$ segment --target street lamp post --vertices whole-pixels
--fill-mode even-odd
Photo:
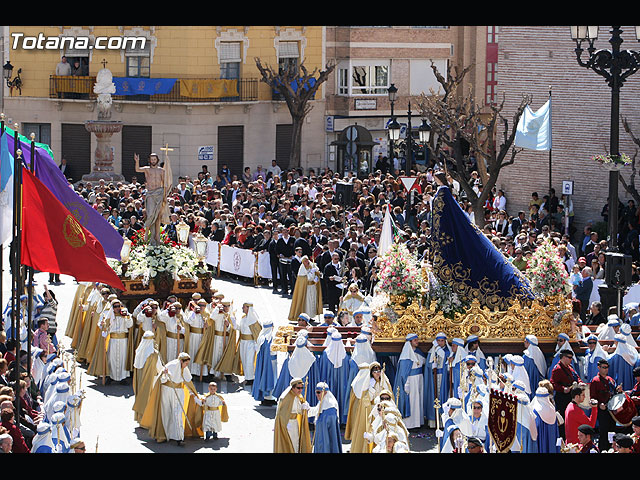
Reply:
[[[394,105],[397,98],[397,87],[392,83],[388,89],[388,96],[390,104],[391,110],[391,121],[388,127],[389,131],[390,158],[389,159],[391,165],[391,169],[393,169],[394,151],[394,140],[397,140],[399,137],[400,126],[396,120],[394,114]]]
[[[409,102],[408,107],[408,114],[407,135],[406,150],[407,148],[406,159],[406,166],[405,164],[406,175],[410,176],[411,172],[413,152],[412,145],[413,140],[412,136],[411,113],[411,106]]]
[[[594,71],[605,79],[612,90],[610,129],[610,155],[620,155],[619,148],[619,127],[620,89],[626,79],[640,68],[640,53],[633,51],[620,49],[622,42],[622,31],[619,26],[613,26],[611,32],[612,36],[609,41],[612,46],[611,50],[601,49],[596,50],[594,43],[598,36],[598,26],[575,26],[571,28],[571,37],[576,43],[575,53],[579,65]],[[611,238],[609,245],[609,251],[618,252],[618,192],[619,172],[615,169],[610,171],[609,176],[608,228]],[[589,56],[586,62],[582,60],[583,49],[581,44],[586,41],[590,44],[587,49]],[[636,26],[636,39],[640,40],[640,32]]]
[[[575,52],[578,64],[583,67],[592,70],[604,78],[612,91],[610,119],[610,156],[620,156],[619,141],[620,90],[626,79],[637,71],[640,67],[640,53],[630,50],[621,50],[622,38],[622,31],[619,26],[612,26],[610,31],[612,35],[609,41],[612,50],[594,48],[594,43],[598,36],[598,26],[571,26],[571,36],[576,44]],[[618,191],[619,173],[617,169],[611,169],[609,173],[608,226],[610,238],[605,271],[608,284],[606,288],[600,288],[603,297],[610,297],[615,291],[618,314],[621,313],[620,297],[622,284],[620,276],[620,265],[617,258],[613,266],[614,257],[620,257],[618,243],[618,212],[619,200]],[[582,46],[583,42],[588,42],[587,50],[590,55],[585,62],[582,58],[583,50]],[[640,41],[640,27],[635,27],[636,40]]]

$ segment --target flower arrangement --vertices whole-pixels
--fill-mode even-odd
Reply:
[[[452,288],[448,285],[437,283],[438,284],[431,285],[429,297],[430,301],[435,303],[434,308],[443,313],[444,317],[454,318],[456,313],[463,313],[468,309],[468,304],[462,300]]]
[[[394,242],[381,258],[379,288],[385,292],[390,296],[398,295],[399,296],[404,295],[408,299],[415,297],[421,294],[423,289],[423,283],[420,269],[417,258],[408,249],[404,244]]]
[[[560,256],[557,248],[550,240],[546,239],[535,251],[529,260],[526,271],[526,275],[530,282],[535,295],[543,297],[562,295],[568,295],[571,291],[571,286],[569,282],[569,275],[565,268],[563,260]]]
[[[607,167],[622,167],[632,163],[631,157],[623,153],[618,155],[607,154],[603,154],[593,155],[592,159],[601,165]]]
[[[175,280],[187,278],[195,280],[209,273],[206,265],[201,264],[195,251],[185,246],[173,246],[164,244],[156,246],[141,244],[132,247],[130,254],[130,261],[123,276],[122,262],[109,259],[108,262],[118,275],[131,279],[141,279],[146,286],[149,281],[161,275],[168,275]]]

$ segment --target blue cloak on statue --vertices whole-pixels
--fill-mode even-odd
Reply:
[[[506,310],[514,299],[529,301],[534,300],[534,294],[527,279],[493,244],[469,219],[463,211],[447,186],[440,186],[433,199],[432,214],[431,239],[433,272],[439,282],[451,286],[453,290],[467,302],[477,299],[482,306]]]

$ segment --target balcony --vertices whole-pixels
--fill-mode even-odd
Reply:
[[[173,79],[159,78],[122,78],[114,77],[113,81],[116,85],[116,93],[112,95],[112,100],[121,102],[134,101],[145,101],[163,103],[206,103],[258,101],[258,79],[246,79],[232,80],[216,78],[177,78]],[[49,83],[49,98],[68,99],[94,100],[98,97],[93,91],[96,80],[95,76],[59,76],[51,75]]]

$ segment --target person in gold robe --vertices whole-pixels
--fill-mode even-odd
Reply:
[[[97,340],[98,332],[97,324],[104,309],[109,307],[110,302],[115,296],[112,297],[109,289],[105,287],[94,290],[87,300],[87,304],[83,305],[84,315],[81,336],[78,341],[77,350],[77,358],[80,363],[84,362],[89,363],[93,354],[93,349]]]
[[[221,376],[220,372],[213,370],[219,363],[222,357],[228,333],[228,329],[225,325],[225,307],[220,304],[225,295],[217,294],[212,297],[212,302],[205,309],[204,315],[208,317],[205,324],[203,337],[199,347],[195,355],[193,362],[208,370],[209,374],[217,378]]]
[[[162,366],[155,343],[155,334],[151,331],[145,331],[142,339],[136,350],[133,366],[133,388],[135,399],[133,407],[135,421],[140,423],[148,402],[154,380],[162,372]]]
[[[311,439],[308,421],[308,411],[310,407],[303,396],[304,384],[300,378],[295,378],[291,380],[290,385],[282,394],[279,399],[276,414],[274,430],[274,453],[311,453]]]
[[[311,319],[323,313],[323,306],[322,291],[320,281],[321,273],[317,265],[310,261],[307,256],[303,256],[301,260],[301,264],[298,270],[289,313],[288,317],[290,321],[295,321],[301,313],[306,313]]]
[[[73,333],[75,329],[78,318],[82,319],[82,303],[86,290],[93,288],[91,283],[87,282],[80,282],[77,287],[72,303],[69,314],[69,319],[65,331],[65,335],[73,339]]]
[[[141,426],[149,431],[149,435],[159,443],[173,440],[181,447],[186,437],[199,437],[203,435],[201,428],[202,422],[202,409],[198,407],[193,398],[199,394],[193,384],[191,374],[188,367],[191,359],[187,353],[181,352],[176,359],[167,363],[156,377],[147,404],[140,422]]]
[[[351,440],[350,453],[370,453],[374,446],[367,441],[367,433],[371,433],[369,418],[373,407],[373,403],[380,393],[385,390],[391,391],[392,387],[386,375],[377,361],[370,364],[360,364],[358,373],[352,382],[351,387],[351,393],[345,433],[345,440]]]
[[[348,288],[348,292],[344,296],[340,304],[338,313],[346,312],[349,322],[353,321],[354,312],[358,311],[365,303],[365,298],[359,290],[357,283],[351,283]]]
[[[231,302],[227,301],[222,301],[223,311],[225,335],[224,340],[224,347],[221,359],[213,369],[219,372],[223,375],[228,376],[234,374],[239,376],[243,375],[242,362],[240,357],[238,332],[235,317],[230,311]]]

